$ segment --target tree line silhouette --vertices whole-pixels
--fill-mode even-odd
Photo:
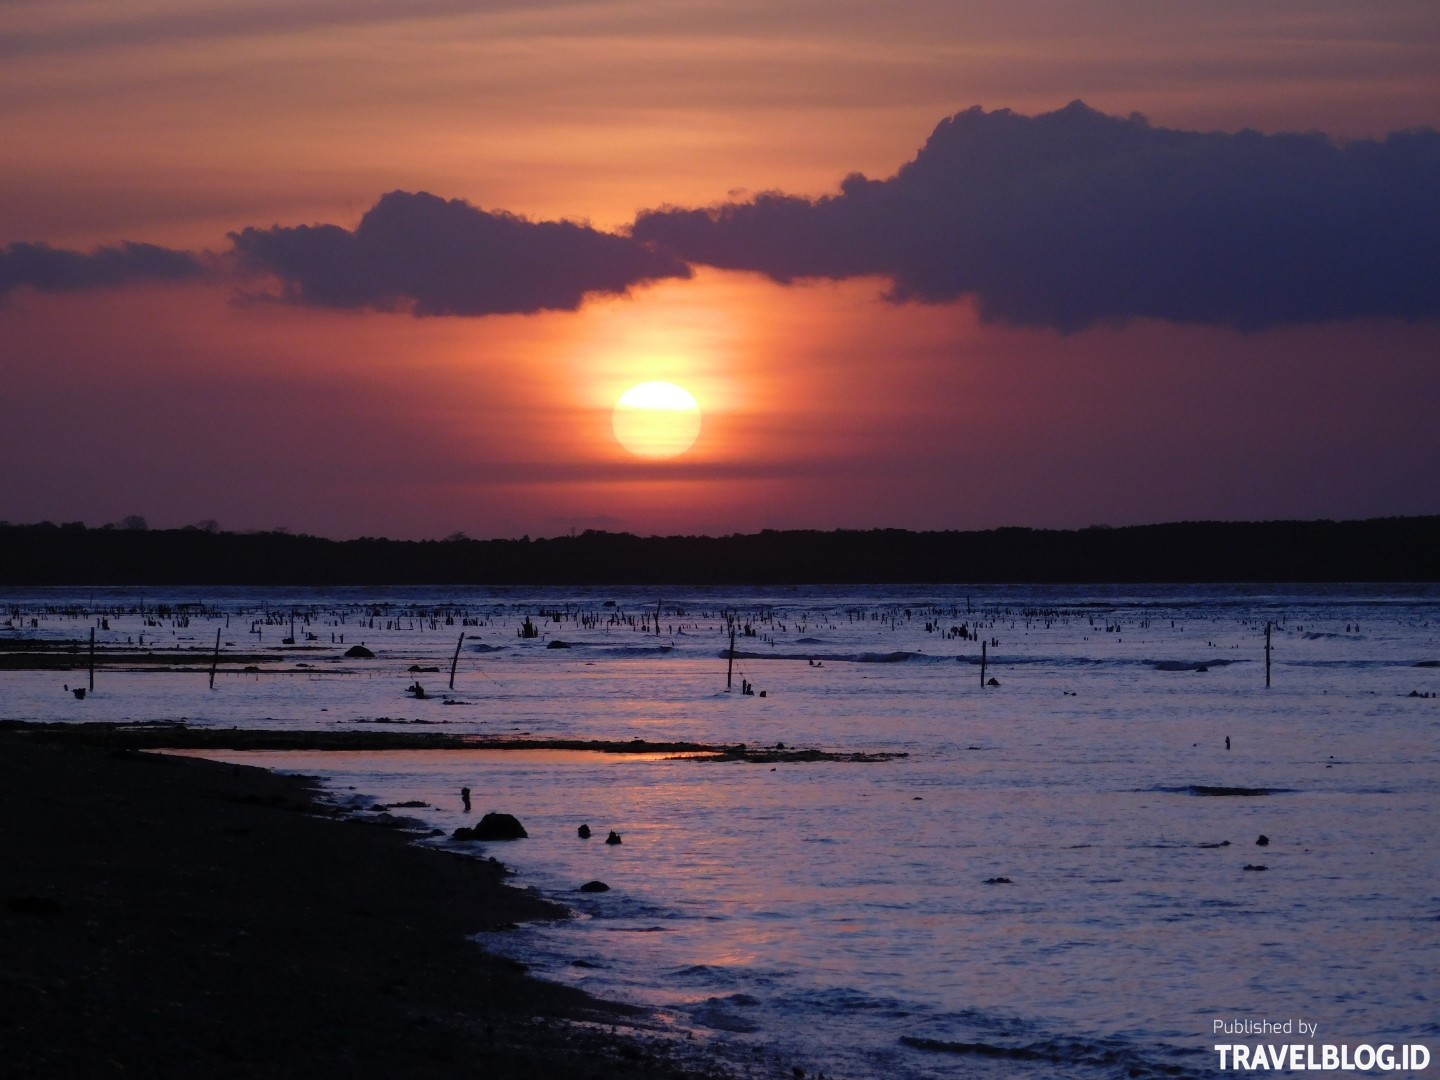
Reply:
[[[0,585],[55,585],[232,584],[241,585],[445,584],[480,585],[914,583],[1066,583],[1440,581],[1440,515],[1348,521],[1190,522],[1126,527],[1053,530],[1010,527],[981,531],[834,530],[766,530],[750,535],[649,537],[598,531],[546,539],[334,540],[283,531],[242,533],[206,529],[87,528],[81,524],[0,525]]]

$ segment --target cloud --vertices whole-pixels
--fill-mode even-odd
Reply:
[[[874,275],[891,279],[890,299],[939,305],[972,296],[985,320],[1068,331],[1141,317],[1248,329],[1372,316],[1435,319],[1440,307],[1440,133],[1426,129],[1340,144],[1320,134],[1202,133],[1152,127],[1142,117],[1111,118],[1078,102],[1036,117],[973,108],[941,122],[917,156],[888,180],[846,177],[839,194],[813,200],[773,193],[705,209],[663,208],[638,215],[631,235],[661,245],[692,263],[762,272],[777,281]]]
[[[236,252],[247,269],[278,275],[283,284],[282,300],[325,307],[410,310],[417,315],[478,315],[578,309],[589,293],[623,294],[632,286],[663,278],[692,276],[686,263],[629,237],[604,233],[574,222],[535,222],[503,212],[486,212],[460,200],[447,201],[429,194],[394,191],[382,197],[353,232],[335,225],[253,228],[230,234]]]
[[[0,298],[21,285],[51,291],[67,291],[120,285],[145,280],[177,281],[197,278],[208,272],[205,263],[196,255],[147,244],[126,242],[117,246],[101,247],[89,253],[54,248],[40,243],[16,242],[0,250]]]

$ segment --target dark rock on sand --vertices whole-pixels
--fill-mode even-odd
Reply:
[[[63,909],[61,903],[52,897],[44,896],[17,896],[6,899],[5,910],[14,914],[48,916],[60,914]]]
[[[592,880],[579,887],[579,891],[589,893],[597,893],[610,891],[610,886],[603,882],[598,880]]]
[[[362,645],[356,645],[349,648],[343,655],[347,658],[358,659],[362,659],[375,658],[375,654],[370,650]]]
[[[1268,867],[1264,865],[1246,864],[1243,868],[1244,871],[1264,871],[1268,870]]]
[[[562,649],[567,649],[571,648],[571,644],[559,639],[554,639],[547,643],[546,648],[551,650]]]
[[[1268,846],[1270,842],[1269,836],[1261,834],[1255,842],[1257,846]]]
[[[473,831],[473,840],[509,840],[525,838],[529,835],[517,818],[510,814],[493,812],[485,814]]]
[[[1013,884],[1012,880],[1006,877],[1000,876],[1002,877],[993,877],[985,880],[984,883],[993,885],[1002,884]]]

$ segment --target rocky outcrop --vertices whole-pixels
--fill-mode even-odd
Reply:
[[[487,841],[510,840],[525,838],[529,835],[517,818],[509,814],[492,812],[485,815],[474,828],[460,827],[452,833],[452,839],[470,841]]]

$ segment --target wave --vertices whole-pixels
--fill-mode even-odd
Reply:
[[[675,651],[675,647],[671,645],[637,646],[620,646],[568,641],[554,639],[545,646],[551,650],[571,650],[584,651],[586,655],[610,658],[622,658],[645,657],[670,654]]]
[[[984,660],[991,667],[1043,666],[1061,668],[1128,667],[1140,666],[1162,671],[1202,671],[1250,661],[1225,658],[1206,660],[1161,660],[1130,658],[1101,658],[1080,656],[1003,654],[992,652]],[[734,659],[748,661],[786,660],[790,661],[850,663],[959,663],[978,667],[983,662],[980,654],[940,654],[903,650],[880,652],[866,651],[853,653],[805,651],[761,651],[736,649],[733,654]],[[729,649],[722,649],[718,654],[722,660],[732,655]]]
[[[1257,797],[1281,794],[1294,793],[1296,789],[1206,785],[1193,784],[1178,786],[1157,786],[1139,790],[1144,791],[1207,797]]]
[[[748,994],[737,993],[721,997],[710,998],[689,1006],[686,1010],[694,1022],[710,1029],[735,1033],[752,1033],[760,1030],[760,1024],[754,1019],[735,1010],[749,1008],[759,1004],[759,1000]]]
[[[1106,1070],[1109,1075],[1132,1078],[1165,1077],[1197,1077],[1205,1074],[1187,1066],[1147,1060],[1132,1044],[1120,1039],[1089,1040],[1066,1038],[1049,1039],[1016,1046],[1008,1046],[984,1042],[966,1042],[902,1035],[899,1041],[910,1048],[932,1052],[974,1056],[1020,1062],[1046,1063],[1061,1066],[1084,1066]]]
[[[773,652],[744,651],[724,649],[718,654],[722,660],[732,657],[737,660],[757,661],[762,660],[780,660],[847,663],[899,663],[910,662],[933,663],[948,663],[968,658],[929,654],[907,651],[846,653]]]
[[[1197,661],[1165,660],[1149,662],[1157,671],[1192,671],[1203,672],[1212,668],[1226,666],[1236,662],[1230,659],[1219,658],[1211,660]]]

